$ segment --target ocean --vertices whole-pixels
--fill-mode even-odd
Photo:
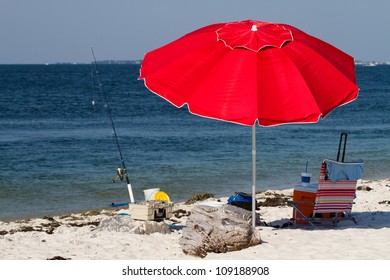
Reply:
[[[111,123],[96,80],[90,65],[60,65],[0,65],[0,219],[4,220],[60,214],[112,207],[112,203],[118,204],[129,201],[126,183],[115,177],[121,162]],[[179,109],[146,89],[142,81],[137,80],[140,65],[101,65],[99,67],[103,87],[107,97],[121,150],[136,200],[144,200],[144,189],[158,188],[167,193],[173,202],[187,201],[194,193],[210,192],[218,196],[228,196],[240,191],[251,192],[251,128],[192,115],[184,108]],[[324,119],[315,124],[285,125],[274,127],[257,127],[257,191],[289,188],[300,182],[300,173],[305,171],[307,161],[313,181],[317,181],[322,160],[326,158],[336,159],[341,132],[348,132],[348,138],[345,161],[364,159],[364,179],[390,178],[390,65],[379,65],[374,67],[356,66],[357,77],[360,93],[356,101],[336,109]]]

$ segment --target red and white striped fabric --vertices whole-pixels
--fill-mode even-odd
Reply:
[[[334,182],[326,179],[326,163],[324,162],[322,166],[321,171],[316,197],[313,215],[316,213],[335,213],[350,212],[352,208],[353,202],[355,195],[357,180],[342,180]]]

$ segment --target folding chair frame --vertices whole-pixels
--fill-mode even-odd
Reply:
[[[332,223],[336,226],[339,221],[348,220],[352,220],[356,225],[357,223],[351,213],[352,209],[353,201],[356,191],[357,180],[344,180],[333,182],[327,179],[326,162],[331,160],[325,160],[322,164],[318,188],[316,195],[315,202],[297,201],[289,201],[288,205],[293,207],[295,211],[294,212],[293,223],[295,227],[298,220],[306,220],[312,227],[316,228],[315,224],[327,222]],[[313,212],[309,218],[299,209],[299,205],[313,205]],[[298,212],[302,217],[301,219],[296,216]],[[360,162],[355,164],[361,164]],[[329,217],[322,217],[327,216]]]

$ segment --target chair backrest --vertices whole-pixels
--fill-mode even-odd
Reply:
[[[330,213],[351,212],[353,201],[355,196],[357,180],[361,178],[362,174],[362,166],[363,162],[343,163],[329,160],[325,160],[322,164],[314,209],[314,213]]]

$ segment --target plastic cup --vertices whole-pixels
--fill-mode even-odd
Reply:
[[[308,186],[310,184],[311,174],[312,173],[308,173],[304,172],[302,173],[301,174],[301,184],[304,186]]]

